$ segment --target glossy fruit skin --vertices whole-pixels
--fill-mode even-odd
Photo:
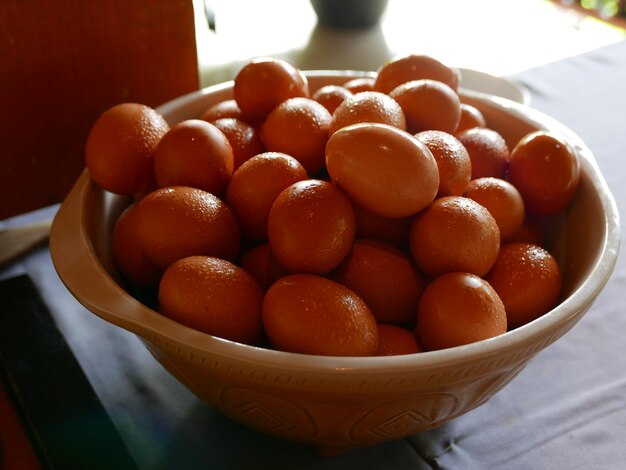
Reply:
[[[364,301],[352,291],[338,283],[320,276],[307,274],[295,274],[281,278],[267,291],[263,303],[263,323],[270,342],[276,349],[297,353],[336,356],[370,356],[376,354],[378,347],[378,328],[373,315]]]
[[[476,179],[482,177],[488,177],[505,178],[507,173],[510,157],[510,152],[505,140],[499,133],[494,130],[487,128],[476,127],[457,133],[456,136],[466,148],[470,156],[472,164],[472,179]]]
[[[404,354],[410,354],[422,352],[422,348],[417,341],[413,332],[401,326],[389,324],[378,323],[379,343],[377,354],[379,356],[399,355]]]
[[[384,242],[373,240],[362,239],[355,241],[351,251],[337,268],[331,273],[330,277],[349,288],[362,298],[370,308],[379,323],[405,324],[414,321],[419,299],[425,283],[424,277],[418,270],[410,256],[403,251]]]
[[[459,196],[450,196],[437,199],[427,208],[415,217],[410,230],[410,250],[419,269],[429,276],[436,277],[446,273],[456,271],[472,273],[478,276],[484,276],[494,264],[500,248],[500,236],[496,221],[486,208],[471,199]]]
[[[459,123],[455,132],[455,133],[459,133],[465,130],[477,127],[487,127],[486,121],[481,111],[475,107],[466,103],[461,103],[461,113]]]
[[[559,266],[553,256],[546,250],[536,245],[528,243],[509,243],[502,246],[498,257],[492,269],[485,278],[494,288],[504,303],[507,314],[509,328],[516,328],[533,320],[546,313],[559,302],[562,283],[562,278]]]
[[[263,153],[264,149],[259,132],[256,128],[237,118],[220,118],[211,123],[220,130],[227,138],[231,146],[233,154],[233,167],[235,171],[238,168],[246,161],[258,154]]]
[[[218,119],[227,118],[243,119],[243,115],[237,103],[234,99],[229,99],[214,104],[210,106],[201,114],[201,119],[211,123]]]
[[[286,153],[297,159],[311,176],[323,168],[325,147],[328,139],[331,116],[327,109],[317,101],[307,98],[299,97],[286,100],[276,106],[268,115],[262,127],[261,136],[265,149],[269,151]]]
[[[232,211],[218,198],[212,194],[196,188],[178,186],[159,189],[145,196],[137,205],[137,234],[139,241],[147,256],[156,264],[163,269],[179,259],[195,255],[211,256],[233,261],[239,253],[240,243],[240,231],[238,223]]]
[[[353,93],[342,86],[336,85],[327,85],[317,90],[312,94],[311,98],[323,105],[328,110],[331,115],[342,102],[353,95]]]
[[[371,77],[360,77],[349,80],[343,84],[343,87],[349,91],[354,94],[362,92],[375,91],[375,79]]]
[[[154,165],[156,180],[159,187],[178,186],[186,186],[198,188],[218,196],[223,193],[234,170],[234,161],[232,148],[227,138],[222,131],[212,124],[200,119],[189,119],[181,122],[172,127],[163,137],[156,149],[154,159]]]
[[[293,184],[281,192],[273,204],[268,217],[268,241],[274,254],[281,265],[288,271],[294,273],[326,274],[337,266],[350,251],[355,236],[355,217],[351,203],[342,191],[330,182],[308,179]]]
[[[404,112],[407,130],[412,134],[427,130],[440,130],[451,134],[457,129],[461,114],[459,97],[453,89],[438,80],[421,79],[404,83],[393,89],[389,94],[400,106]]]
[[[483,279],[470,273],[460,272],[451,272],[443,275],[432,281],[425,289],[421,299],[418,311],[416,332],[426,350],[436,350],[458,346],[494,337],[507,332],[507,319],[504,306],[496,291]]]
[[[202,256],[192,256],[173,263],[165,272],[159,285],[159,310],[166,316],[182,324],[203,332],[226,339],[252,345],[258,344],[263,336],[261,311],[263,298],[263,291],[253,277],[243,269],[225,260]]]
[[[576,153],[566,141],[556,134],[543,131],[537,131],[523,137],[514,148],[511,153],[509,169],[509,180],[521,193],[529,213],[544,216],[554,215],[566,209],[576,193],[580,179],[580,165]]]
[[[426,79],[430,79],[440,81],[444,83],[455,91],[457,90],[460,79],[460,74],[458,70],[447,66],[436,59],[427,55],[413,54],[395,57],[383,64],[378,68],[375,86],[375,90],[385,93],[390,93],[393,89],[402,84],[413,80]]]
[[[432,130],[418,132],[415,137],[427,146],[433,155],[437,164],[440,182],[436,197],[451,196],[459,196],[464,193],[471,178],[471,161],[468,152],[460,141],[451,134],[442,131]]]
[[[474,200],[480,204],[487,208],[496,221],[500,232],[501,241],[505,242],[511,239],[520,229],[525,219],[525,211],[524,202],[520,193],[512,184],[505,180],[491,177],[485,177],[476,179],[471,181],[465,191],[464,196]]]
[[[116,265],[123,275],[130,281],[140,286],[151,288],[158,286],[163,270],[148,258],[140,244],[137,234],[137,219],[135,210],[136,204],[133,204],[125,209],[117,220],[112,234],[111,245],[111,252]]]
[[[155,188],[153,164],[154,152],[163,135],[169,130],[169,126],[163,117],[150,107],[135,103],[123,103],[113,106],[101,114],[92,126],[87,137],[85,150],[87,167],[91,177],[100,187],[113,193],[131,195]]]
[[[406,131],[406,121],[404,113],[402,109],[398,103],[388,95],[378,92],[369,91],[357,93],[348,98],[341,103],[333,113],[329,130],[329,134],[331,135],[341,128],[353,124],[365,122],[373,122],[387,124]]]
[[[330,137],[326,149],[326,166],[332,180],[357,204],[379,215],[386,217],[407,217],[415,214],[432,202],[438,190],[439,184],[439,174],[434,157],[428,148],[407,132],[388,125],[376,123],[362,123],[348,126],[337,131]]]
[[[234,81],[234,97],[240,109],[245,120],[251,124],[263,121],[273,108],[287,99],[295,97],[309,97],[309,91],[308,80],[302,72],[291,64],[284,60],[276,58],[258,58],[245,65],[237,74]]]
[[[264,152],[253,157],[236,170],[231,179],[226,192],[226,202],[236,215],[243,233],[249,239],[255,241],[266,241],[268,236],[267,231],[269,213],[275,200],[282,191],[293,183],[304,180],[308,178],[306,171],[296,159],[286,154],[278,152]]]

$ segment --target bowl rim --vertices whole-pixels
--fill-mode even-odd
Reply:
[[[154,311],[128,294],[105,269],[94,248],[88,233],[89,209],[86,202],[100,190],[89,178],[88,169],[84,170],[57,213],[50,234],[50,250],[55,269],[68,290],[90,311],[107,321],[136,334],[151,343],[177,345],[203,357],[218,356],[241,363],[246,363],[276,370],[312,373],[361,375],[384,371],[394,374],[416,370],[435,370],[456,364],[472,362],[486,357],[501,356],[503,351],[512,352],[530,339],[545,335],[545,331],[557,331],[576,316],[580,317],[589,308],[608,280],[616,264],[620,241],[619,216],[616,203],[591,151],[574,132],[556,120],[526,105],[484,93],[460,89],[460,95],[501,108],[536,127],[553,129],[566,137],[580,157],[581,168],[597,191],[604,211],[604,235],[597,259],[588,276],[565,300],[552,310],[532,322],[494,338],[448,349],[395,356],[350,357],[336,356],[318,356],[286,352],[247,345],[209,335],[177,323]],[[178,97],[156,108],[162,115],[207,96],[232,87],[234,81],[228,81]],[[372,71],[304,71],[308,78],[340,79],[371,75]],[[86,286],[85,279],[91,279],[97,286]]]

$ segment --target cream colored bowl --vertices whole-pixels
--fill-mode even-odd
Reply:
[[[111,259],[109,243],[113,224],[117,216],[128,203],[128,199],[105,192],[91,182],[86,171],[79,179],[58,212],[51,231],[50,246],[53,261],[60,277],[72,294],[89,310],[103,319],[138,335],[157,360],[200,398],[229,416],[261,431],[285,438],[310,443],[328,454],[399,438],[433,428],[479,406],[509,382],[535,355],[565,334],[587,311],[607,281],[615,265],[620,240],[616,205],[590,151],[576,135],[553,119],[518,103],[477,93],[462,92],[463,100],[480,108],[491,127],[499,131],[512,146],[525,134],[536,129],[548,129],[564,134],[576,150],[581,161],[582,179],[572,207],[559,223],[554,250],[564,273],[563,301],[552,311],[529,324],[496,338],[452,349],[403,356],[350,358],[301,355],[248,346],[210,336],[173,322],[131,297],[123,288]],[[184,96],[158,108],[170,123],[198,116],[211,104],[232,97],[232,83],[226,83]],[[308,76],[312,90],[331,83],[340,84],[359,74],[355,72],[309,72]]]

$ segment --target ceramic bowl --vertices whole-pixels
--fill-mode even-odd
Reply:
[[[107,193],[90,181],[88,173],[83,173],[60,208],[51,230],[50,247],[55,268],[68,289],[87,309],[107,321],[136,334],[159,362],[201,399],[236,420],[273,435],[312,444],[327,455],[358,447],[369,446],[428,430],[480,406],[514,378],[535,355],[561,337],[581,319],[605,285],[615,265],[619,244],[618,214],[614,200],[589,148],[571,131],[553,119],[514,101],[462,90],[462,100],[480,108],[490,127],[500,132],[512,147],[525,133],[543,128],[563,134],[577,151],[583,174],[574,202],[555,228],[553,250],[563,271],[564,284],[562,302],[550,312],[530,323],[496,338],[446,350],[391,357],[325,357],[287,353],[240,344],[201,333],[166,318],[126,293],[111,258],[110,239],[115,218],[129,202],[128,198]],[[232,97],[232,83],[224,83],[177,99],[158,108],[170,123],[200,115],[210,104]],[[311,90],[330,83],[341,84],[364,73],[350,72],[308,72]]]

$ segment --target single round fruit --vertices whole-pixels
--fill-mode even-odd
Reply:
[[[333,182],[343,189],[354,202],[379,215],[386,217],[407,217],[415,214],[432,202],[438,190],[439,184],[439,175],[436,162],[431,152],[424,144],[408,133],[392,126],[376,123],[361,123],[342,128],[330,136],[326,149],[326,162],[327,170]]]
[[[439,175],[439,188],[436,197],[451,196],[459,196],[463,194],[469,183],[471,178],[471,161],[467,151],[461,142],[452,135],[442,131],[430,130],[420,132],[415,135],[416,138],[427,146],[433,155],[437,164]]]
[[[413,260],[403,251],[384,242],[373,240],[362,239],[355,241],[351,251],[336,269],[331,273],[331,278],[351,289],[365,301],[379,323],[405,324],[414,321],[419,299],[425,283],[423,276],[418,270]]]
[[[281,152],[290,155],[300,162],[310,176],[324,167],[325,147],[328,139],[331,120],[331,115],[325,107],[312,99],[299,97],[286,100],[275,107],[268,115],[262,127],[261,137],[266,151]]]
[[[159,189],[146,195],[136,206],[137,234],[139,241],[146,254],[155,264],[164,269],[179,259],[195,255],[203,255],[232,260],[239,254],[240,232],[236,218],[230,209],[218,198],[212,194],[196,188],[178,186]]]
[[[422,348],[417,341],[413,332],[403,327],[396,325],[379,323],[378,328],[379,344],[377,354],[379,356],[384,356],[410,354],[421,352]]]
[[[271,208],[268,219],[268,241],[275,256],[284,268],[293,273],[302,273],[325,274],[335,268],[350,251],[355,236],[355,217],[351,203],[339,188],[329,182],[309,179],[292,184],[279,194]]]
[[[505,242],[512,238],[520,229],[525,219],[525,213],[524,202],[518,190],[509,182],[498,178],[488,177],[483,177],[471,181],[466,189],[464,196],[469,198],[477,202],[487,208],[496,221],[500,232],[501,241]]]
[[[248,123],[253,124],[264,120],[274,107],[286,100],[295,97],[309,97],[308,80],[300,70],[285,60],[274,58],[259,58],[250,62],[239,71],[235,77],[233,91],[236,102],[242,112],[243,117]]]
[[[483,277],[494,264],[500,248],[500,235],[496,221],[486,208],[471,199],[458,196],[448,196],[436,200],[422,212],[415,217],[410,230],[410,249],[414,259],[421,271],[432,277],[455,271],[467,272]]]
[[[428,284],[421,297],[417,315],[417,327],[416,332],[426,350],[438,350],[467,344],[504,334],[507,330],[507,318],[504,305],[495,290],[483,279],[473,274],[461,272],[451,272],[437,278]]]
[[[362,92],[353,95],[342,102],[333,113],[329,131],[330,135],[342,128],[352,124],[367,122],[373,122],[387,124],[406,131],[406,122],[403,110],[397,102],[392,98],[385,94],[377,92]]]
[[[343,87],[349,91],[354,94],[369,91],[374,91],[375,83],[375,79],[371,77],[358,77],[349,80],[343,84]]]
[[[476,179],[482,177],[489,177],[504,178],[508,167],[510,155],[509,149],[503,137],[497,132],[491,129],[476,127],[457,133],[456,136],[465,147],[469,154],[471,160],[472,170],[472,179]]]
[[[240,259],[239,265],[253,276],[265,291],[277,280],[289,274],[278,262],[272,252],[268,243],[263,243],[250,249],[243,254]]]
[[[509,180],[521,193],[529,213],[540,215],[554,215],[566,209],[575,195],[580,179],[580,167],[576,153],[564,139],[552,133],[544,131],[537,131],[529,134],[520,140],[511,153],[511,160],[509,170]]]
[[[546,250],[536,245],[525,243],[510,243],[502,246],[498,257],[493,267],[485,278],[493,287],[503,301],[507,315],[509,328],[515,328],[525,324],[546,313],[557,305],[560,296],[562,280],[559,267],[553,256]]]
[[[219,119],[230,118],[243,119],[243,115],[237,103],[234,99],[229,99],[214,104],[210,106],[201,114],[201,119],[211,123]]]
[[[342,86],[336,85],[327,85],[317,90],[311,97],[313,99],[321,104],[332,114],[339,105],[346,99],[352,96],[354,94]]]
[[[158,299],[160,312],[171,319],[196,330],[226,339],[252,345],[258,344],[263,336],[262,313],[263,291],[254,278],[243,269],[223,259],[201,256],[192,256],[177,261],[166,270],[159,285]]]
[[[268,337],[273,347],[280,350],[297,353],[334,356],[374,356],[378,349],[378,328],[374,317],[367,305],[361,298],[345,286],[320,276],[305,274],[296,274],[281,278],[267,291],[263,303],[263,323]]]
[[[142,287],[157,287],[161,277],[163,270],[147,257],[138,239],[136,210],[134,210],[137,204],[133,204],[124,210],[117,220],[112,234],[111,247],[112,255],[117,267],[128,280]]]
[[[422,79],[404,83],[393,89],[389,94],[400,106],[404,112],[406,120],[406,129],[413,134],[427,130],[440,130],[451,134],[457,129],[461,114],[459,97],[455,91],[447,85],[436,80]]]
[[[394,57],[382,65],[377,72],[375,87],[376,90],[384,93],[390,93],[393,89],[402,84],[413,80],[426,79],[436,80],[444,83],[455,91],[457,90],[460,79],[460,74],[458,70],[447,66],[436,59],[426,55],[411,54],[402,56]]]
[[[481,111],[477,108],[473,106],[466,103],[461,103],[461,113],[459,123],[455,132],[459,133],[465,130],[477,127],[487,127],[485,119]]]
[[[131,195],[155,188],[153,164],[154,152],[163,135],[170,129],[163,117],[150,107],[134,103],[123,103],[110,108],[100,115],[90,129],[86,143],[86,164],[93,181],[105,190],[119,194]]]
[[[156,149],[154,159],[154,169],[158,187],[181,186],[195,187],[219,196],[223,193],[234,170],[234,163],[232,147],[223,132],[214,125],[200,119],[191,119],[180,122],[172,127],[163,137]]]

